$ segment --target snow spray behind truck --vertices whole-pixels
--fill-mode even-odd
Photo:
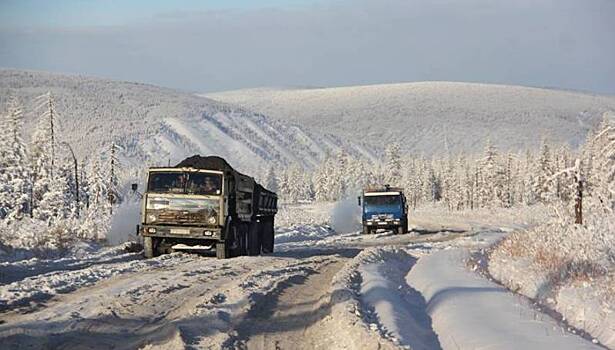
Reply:
[[[401,188],[395,188],[385,185],[384,187],[374,188],[368,188],[364,190],[362,196],[358,196],[358,203],[362,208],[362,215],[363,233],[368,234],[374,232],[379,228],[396,230],[398,234],[408,233],[408,219],[407,214],[408,208],[405,196]]]
[[[196,155],[184,160],[174,167],[148,169],[147,187],[143,197],[140,232],[143,236],[144,254],[148,258],[175,250],[215,250],[216,256],[220,259],[243,255],[255,255],[273,252],[274,242],[274,217],[277,211],[277,195],[261,186],[252,177],[242,174],[235,170],[222,158],[214,156],[203,157]]]

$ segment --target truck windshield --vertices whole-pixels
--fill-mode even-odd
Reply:
[[[399,205],[400,203],[400,196],[398,195],[385,195],[381,196],[365,196],[364,199],[365,205],[370,206],[388,206]]]
[[[151,172],[149,176],[148,187],[148,192],[163,193],[189,194],[204,195],[221,195],[221,175],[198,172]]]

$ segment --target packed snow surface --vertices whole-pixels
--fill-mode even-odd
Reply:
[[[122,349],[146,348],[299,349],[462,349],[493,348],[497,349],[596,348],[591,342],[569,332],[521,297],[469,270],[465,260],[473,249],[482,249],[505,237],[515,227],[522,227],[533,220],[529,217],[521,220],[511,212],[495,217],[486,212],[476,211],[474,216],[454,215],[446,218],[434,208],[410,216],[414,232],[406,235],[396,235],[386,231],[366,236],[356,232],[337,232],[327,224],[317,224],[328,212],[331,217],[337,205],[320,206],[311,204],[288,209],[313,219],[276,228],[276,252],[270,255],[217,260],[212,256],[182,253],[174,253],[146,260],[128,243],[114,247],[85,247],[69,252],[61,259],[27,259],[3,263],[0,267],[0,341],[6,349],[98,347]]]

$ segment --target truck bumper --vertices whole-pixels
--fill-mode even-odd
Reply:
[[[219,227],[211,228],[213,227],[178,226],[154,225],[143,225],[141,228],[141,235],[149,237],[172,238],[178,238],[211,240],[222,241],[222,229]]]
[[[398,219],[393,219],[395,220],[368,220],[363,222],[363,226],[372,229],[379,229],[377,228],[387,229],[396,228],[402,225],[402,221]]]

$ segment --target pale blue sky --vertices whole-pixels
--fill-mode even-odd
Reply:
[[[437,80],[498,83],[580,90],[615,94],[615,0],[262,0],[156,1],[136,0],[0,0],[0,67],[41,70],[88,75],[149,83],[187,90],[205,92],[264,86],[329,86]]]
[[[318,0],[0,0],[0,25],[5,26],[73,26],[96,25],[115,25],[126,24],[132,21],[142,21],[150,19],[169,13],[195,11],[225,10],[238,9],[246,10],[264,8],[289,8],[308,5]]]

